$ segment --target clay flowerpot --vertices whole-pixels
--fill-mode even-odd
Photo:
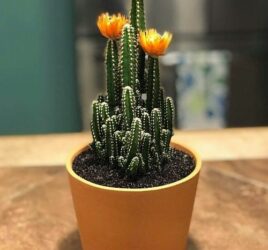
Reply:
[[[201,164],[201,160],[192,150],[187,147],[173,143],[172,146],[188,153],[195,158],[196,165],[194,170],[190,175],[183,179],[174,183],[154,188],[136,189],[129,189],[113,188],[97,185],[87,181],[76,175],[72,168],[73,161],[78,154],[87,149],[87,147],[83,147],[76,151],[69,159],[67,163],[67,170],[69,175],[70,185],[80,233],[82,244],[84,250],[185,250],[194,202]]]

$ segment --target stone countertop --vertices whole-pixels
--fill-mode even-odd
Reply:
[[[179,135],[183,142],[188,141],[199,150],[205,161],[200,178],[190,231],[188,250],[268,250],[268,244],[268,129],[264,128],[246,129],[225,130],[206,132],[181,132]],[[43,250],[81,250],[80,241],[66,174],[63,165],[66,150],[75,144],[87,143],[88,138],[87,134],[77,134],[73,135],[52,135],[46,136],[0,137],[0,246],[0,250],[29,250],[34,249]],[[217,153],[219,149],[227,154]],[[210,149],[214,150],[214,157]],[[69,142],[71,138],[76,141]],[[50,159],[43,160],[45,156]]]

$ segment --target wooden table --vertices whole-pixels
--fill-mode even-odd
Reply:
[[[182,142],[190,145],[200,152],[204,160],[204,165],[201,174],[190,232],[188,250],[268,250],[268,128],[252,128],[250,129],[231,129],[214,131],[184,132],[176,132],[176,137]],[[67,250],[81,250],[80,241],[64,166],[64,162],[70,149],[78,145],[88,143],[90,136],[86,133],[79,134],[66,134],[56,135],[0,137],[0,250],[48,250],[52,249]]]

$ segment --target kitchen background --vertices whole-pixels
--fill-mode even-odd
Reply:
[[[87,130],[89,127],[91,103],[98,93],[103,91],[105,86],[103,56],[105,41],[99,34],[95,25],[97,16],[103,11],[126,13],[130,1],[122,0],[61,0],[55,1],[29,0],[24,3],[17,1],[1,1],[0,6],[3,13],[0,18],[2,38],[0,44],[0,134],[51,133]],[[182,129],[211,129],[227,127],[262,126],[268,124],[268,0],[166,0],[145,0],[146,10],[148,18],[148,27],[156,27],[159,31],[169,30],[175,35],[169,53],[161,59],[162,84],[166,87],[167,93],[175,98],[177,109],[176,126]]]

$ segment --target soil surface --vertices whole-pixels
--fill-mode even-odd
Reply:
[[[119,169],[111,166],[107,164],[103,164],[93,153],[91,149],[88,149],[76,157],[73,164],[73,169],[76,174],[88,181],[104,186],[119,188],[148,188],[160,186],[175,182],[182,179],[190,174],[194,170],[195,166],[195,160],[191,156],[186,153],[182,151],[176,151],[174,155],[170,161],[164,164],[161,171],[153,167],[145,175],[139,176],[135,179],[131,179],[123,174]]]

